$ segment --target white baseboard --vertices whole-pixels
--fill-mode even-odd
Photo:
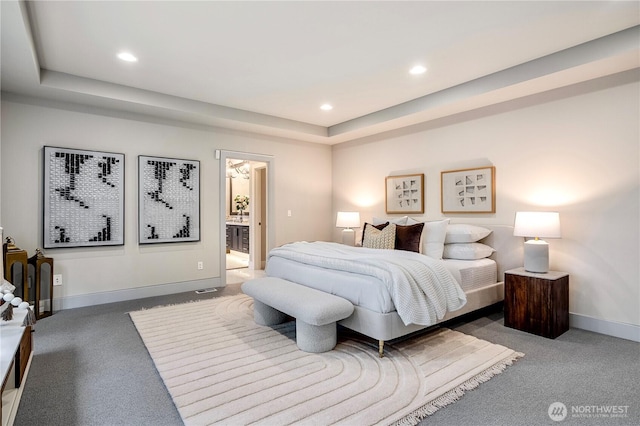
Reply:
[[[213,287],[222,287],[221,279],[217,277],[208,279],[158,285],[82,295],[54,298],[54,311],[111,303],[157,296],[167,295]],[[570,313],[570,326],[576,328],[625,339],[640,343],[640,326],[612,321],[608,321],[574,313]]]
[[[150,297],[167,295],[213,287],[222,287],[221,279],[218,277],[200,280],[164,284],[135,288],[96,293],[58,298],[54,298],[54,311],[111,303]]]
[[[579,314],[570,313],[570,327],[581,329],[633,341],[640,342],[640,326],[636,325],[603,320]]]

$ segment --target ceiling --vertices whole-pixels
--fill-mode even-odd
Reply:
[[[640,1],[504,1],[316,2],[120,1],[48,1],[20,2],[0,1],[2,18],[2,90],[5,96],[14,94],[203,125],[230,128],[312,142],[335,144],[640,67]],[[115,55],[126,50],[137,56],[137,63],[122,62]],[[407,71],[417,63],[426,66],[428,72],[415,76]],[[325,102],[334,106],[327,112],[318,107]]]

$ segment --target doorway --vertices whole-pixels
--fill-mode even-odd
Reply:
[[[273,157],[257,154],[228,151],[215,151],[220,160],[220,217],[221,255],[220,264],[222,285],[241,282],[263,274],[268,250],[273,247],[273,225],[269,219],[273,217]]]

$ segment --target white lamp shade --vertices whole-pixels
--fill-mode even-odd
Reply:
[[[341,228],[356,228],[360,226],[360,217],[359,212],[338,212],[337,214],[336,227]]]
[[[561,233],[559,216],[559,212],[517,212],[516,214],[514,228],[514,236],[541,238],[561,238]]]

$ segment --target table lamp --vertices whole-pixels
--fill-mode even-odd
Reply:
[[[526,271],[537,273],[547,273],[549,269],[549,254],[548,243],[540,238],[561,238],[559,212],[517,212],[515,217],[514,236],[533,238],[525,241],[524,248],[524,267]]]
[[[355,246],[355,232],[352,228],[360,227],[360,219],[359,212],[338,212],[337,214],[336,227],[341,228],[345,228],[342,232],[342,243],[346,245]]]

